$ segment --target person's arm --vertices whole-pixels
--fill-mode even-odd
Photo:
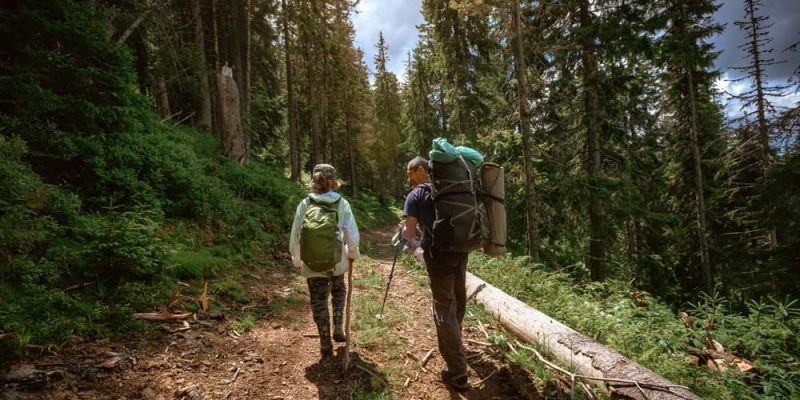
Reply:
[[[342,230],[342,234],[345,245],[346,243],[347,256],[349,260],[354,260],[360,258],[359,244],[360,242],[360,236],[356,221],[349,203],[344,201],[343,207]]]
[[[407,241],[409,241],[415,237],[416,233],[419,214],[419,191],[416,187],[407,196],[404,206],[405,227],[402,231],[402,238]]]
[[[300,239],[300,235],[303,223],[303,219],[306,209],[306,203],[304,199],[297,206],[295,217],[293,222],[290,236],[289,249],[293,265],[297,268],[303,268],[303,262],[301,258]]]
[[[406,241],[410,241],[414,239],[416,235],[417,229],[417,217],[413,216],[406,216],[405,222],[405,226],[403,230],[402,236]]]

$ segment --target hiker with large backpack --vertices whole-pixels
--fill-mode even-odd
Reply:
[[[420,243],[433,297],[433,315],[437,334],[439,351],[448,366],[441,373],[441,377],[444,382],[459,391],[469,390],[467,371],[467,362],[462,340],[462,324],[466,306],[466,267],[469,253],[436,248],[433,244],[434,239],[433,235],[435,228],[436,212],[432,198],[432,189],[428,171],[428,160],[418,156],[407,163],[408,180],[413,188],[406,197],[404,208],[405,226],[403,230],[403,238],[410,241],[414,239],[419,224],[423,233]]]
[[[495,163],[485,161],[483,155],[468,147],[453,147],[443,138],[436,138],[433,143],[429,161],[417,156],[407,164],[408,181],[413,188],[406,198],[404,209],[405,222],[402,237],[411,243],[420,227],[423,235],[420,243],[433,297],[433,313],[440,352],[448,367],[441,372],[442,381],[459,391],[469,390],[466,359],[463,345],[461,328],[466,307],[466,268],[469,252],[480,249],[488,256],[499,256],[505,254],[506,232],[505,196],[503,168]]]
[[[350,269],[355,259],[359,259],[359,231],[350,204],[335,191],[340,187],[335,168],[327,164],[319,164],[314,167],[312,179],[309,184],[311,192],[297,207],[290,238],[290,251],[293,265],[302,270],[302,275],[307,279],[313,318],[319,331],[321,356],[323,360],[333,356],[333,348],[328,300],[330,294],[333,309],[333,340],[345,343],[347,339],[343,327],[345,301],[348,289],[344,281],[344,273]]]

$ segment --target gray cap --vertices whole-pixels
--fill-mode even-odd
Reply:
[[[332,165],[326,164],[317,164],[312,171],[315,176],[317,172],[321,172],[324,178],[330,180],[337,180],[337,174],[335,169]]]

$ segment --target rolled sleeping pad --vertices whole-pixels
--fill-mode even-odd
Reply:
[[[507,230],[505,200],[504,169],[497,164],[489,162],[484,162],[480,168],[480,176],[481,184],[486,194],[485,199],[485,205],[490,227],[490,234],[488,239],[483,241],[483,249],[485,253],[490,256],[500,256],[506,253]]]

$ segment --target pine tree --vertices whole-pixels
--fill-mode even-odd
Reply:
[[[399,86],[396,76],[391,72],[387,70],[388,55],[386,54],[388,47],[381,32],[376,46],[378,51],[374,58],[375,66],[374,101],[374,129],[375,133],[374,154],[378,172],[378,182],[382,182],[381,190],[384,194],[395,193],[399,192],[397,173],[399,168],[398,163],[400,131],[400,123],[401,107],[399,93]]]
[[[666,5],[662,15],[670,21],[666,32],[661,39],[662,57],[666,68],[662,78],[666,86],[667,101],[664,107],[671,119],[667,122],[672,127],[675,162],[684,169],[678,173],[685,178],[677,180],[692,182],[676,189],[680,192],[690,192],[694,200],[694,212],[696,245],[688,246],[697,257],[688,257],[697,268],[696,272],[688,275],[700,278],[701,288],[708,293],[713,289],[713,276],[710,256],[707,195],[708,190],[709,173],[704,170],[708,158],[713,156],[714,142],[719,143],[720,121],[720,110],[713,100],[713,85],[718,73],[712,68],[715,57],[711,45],[705,41],[713,34],[721,31],[721,26],[711,22],[710,18],[718,7],[712,1],[692,2],[670,1]]]

